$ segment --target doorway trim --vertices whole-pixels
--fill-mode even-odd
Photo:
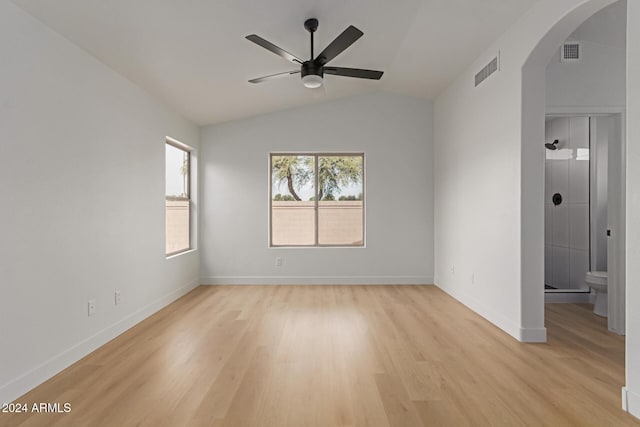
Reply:
[[[521,243],[520,259],[521,265],[521,323],[523,329],[536,329],[545,332],[544,336],[535,337],[540,341],[546,341],[546,330],[544,326],[544,288],[539,284],[544,283],[544,147],[540,142],[544,141],[545,131],[544,121],[547,112],[545,91],[540,89],[546,87],[546,67],[561,44],[584,22],[600,10],[619,0],[587,0],[576,4],[561,14],[539,39],[527,57],[521,69],[521,143],[520,147],[521,173],[520,239]]]
[[[610,202],[614,208],[614,218],[608,218],[608,228],[612,230],[614,261],[608,263],[609,278],[608,297],[608,330],[621,335],[625,335],[626,291],[625,263],[626,255],[625,239],[626,195],[626,108],[622,106],[562,107],[550,107],[546,109],[546,116],[563,117],[587,116],[594,117],[610,117],[616,121],[616,130],[619,134],[620,139],[619,156],[618,160],[621,170],[619,179],[617,183],[617,192],[615,199]]]

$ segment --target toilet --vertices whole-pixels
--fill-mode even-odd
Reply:
[[[608,275],[607,271],[591,271],[586,273],[585,281],[588,286],[595,291],[595,300],[593,312],[597,315],[604,317],[608,317],[608,295],[607,291],[608,285]]]

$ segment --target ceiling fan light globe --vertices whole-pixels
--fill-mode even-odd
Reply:
[[[303,85],[307,88],[312,89],[319,88],[323,83],[323,79],[320,75],[309,74],[302,77],[302,79]]]

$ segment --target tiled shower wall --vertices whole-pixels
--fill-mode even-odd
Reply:
[[[590,126],[588,117],[563,117],[561,118],[548,118],[546,122],[546,144],[559,139],[558,149],[554,151],[546,150],[545,175],[545,284],[560,289],[571,289],[586,288],[584,281],[585,275],[589,268],[589,166]],[[551,200],[555,193],[561,194],[563,202],[555,207]]]

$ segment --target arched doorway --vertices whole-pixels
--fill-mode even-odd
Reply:
[[[589,0],[576,5],[569,11],[558,10],[559,15],[564,13],[548,30],[537,43],[522,67],[521,178],[521,307],[522,325],[530,330],[544,329],[544,294],[542,284],[544,280],[544,147],[541,143],[545,137],[545,92],[539,88],[545,88],[545,75],[546,67],[559,46],[584,22],[595,13],[618,0]]]

